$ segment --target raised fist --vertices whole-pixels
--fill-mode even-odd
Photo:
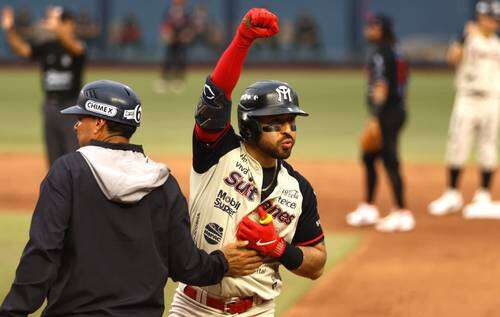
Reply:
[[[2,29],[5,30],[9,30],[13,28],[14,26],[14,12],[12,8],[12,7],[7,6],[2,9],[2,17],[1,21]]]
[[[242,220],[238,226],[237,237],[239,240],[248,241],[249,243],[247,247],[259,251],[261,254],[276,258],[280,257],[285,250],[286,244],[285,240],[279,236],[272,221],[265,224],[260,223],[253,220],[247,215]]]
[[[266,9],[260,8],[251,8],[246,14],[243,18],[237,32],[239,36],[244,38],[250,42],[258,38],[265,38],[270,37],[278,33],[279,31],[278,17],[274,14]]]

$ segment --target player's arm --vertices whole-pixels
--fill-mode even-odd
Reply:
[[[61,15],[62,11],[60,7],[54,7],[49,10],[53,10],[52,14],[58,15],[57,22],[52,25],[47,25],[46,28],[50,31],[54,32],[57,36],[63,46],[69,51],[71,55],[75,56],[79,56],[85,54],[85,46],[83,42],[79,40],[75,37],[75,33],[71,30],[75,27],[73,22],[61,22]]]
[[[317,200],[311,185],[305,179],[299,178],[303,180],[301,190],[303,197],[302,212],[298,220],[294,237],[291,243],[286,242],[276,231],[273,222],[267,223],[262,223],[254,221],[247,216],[243,218],[238,227],[237,236],[240,240],[249,240],[249,247],[257,250],[263,254],[275,259],[285,266],[289,270],[298,275],[312,279],[317,279],[322,275],[327,256],[324,240],[324,235],[320,223],[317,208]],[[262,222],[268,216],[263,209],[259,211],[260,206],[257,211]]]
[[[388,85],[387,74],[388,69],[386,63],[385,57],[380,54],[375,54],[372,61],[374,69],[374,74],[375,80],[373,84],[372,91],[372,101],[376,106],[380,106],[384,105],[387,100],[388,96],[389,89]]]
[[[321,242],[316,245],[307,247],[305,246],[299,246],[303,254],[303,260],[300,266],[292,272],[300,276],[306,277],[314,280],[318,278],[323,274],[324,268],[326,262],[327,256],[326,248],[324,242]]]
[[[12,8],[7,6],[3,8],[2,13],[2,28],[6,36],[6,40],[14,53],[19,56],[27,58],[31,57],[32,53],[32,49],[28,42],[23,39],[16,30],[15,27],[14,12]]]
[[[462,61],[464,53],[464,44],[467,36],[473,35],[478,32],[477,25],[473,21],[469,21],[465,26],[463,31],[450,45],[446,53],[446,60],[450,66],[456,66]]]
[[[446,57],[447,61],[450,66],[457,66],[461,61],[463,57],[463,44],[459,42],[453,42],[448,48]]]
[[[53,165],[47,176],[41,184],[40,191],[40,196],[33,214],[29,235],[29,240],[24,250],[16,272],[15,280],[0,309],[0,316],[25,316],[37,310],[43,303],[51,286],[56,279],[64,244],[65,234],[69,224],[72,203],[71,176],[61,160],[57,160]]]
[[[215,68],[207,80],[205,86],[200,102],[197,107],[195,118],[196,118],[195,136],[202,141],[212,143],[218,140],[230,126],[231,102],[231,94],[239,79],[247,53],[252,44],[255,39],[269,37],[279,32],[277,16],[265,9],[257,8],[250,9],[242,20],[232,41],[218,61]]]

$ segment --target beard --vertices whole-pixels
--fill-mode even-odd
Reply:
[[[281,144],[284,140],[288,139],[292,139],[293,140],[292,138],[284,138],[279,141],[275,144],[266,143],[259,141],[258,146],[262,152],[263,152],[273,158],[278,159],[288,159],[291,155],[293,147],[293,143],[289,148],[284,148]]]

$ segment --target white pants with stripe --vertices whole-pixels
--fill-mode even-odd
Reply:
[[[239,314],[235,314],[223,313],[222,311],[206,306],[186,296],[183,292],[180,285],[174,295],[170,311],[168,317],[203,317],[207,316],[220,317],[236,316],[241,317],[274,317],[275,311],[275,302],[271,301],[249,308],[246,312]]]
[[[448,165],[454,167],[461,167],[467,162],[474,139],[477,144],[477,160],[479,165],[486,170],[493,170],[497,162],[497,139],[500,116],[500,96],[497,94],[490,94],[486,96],[475,96],[471,94],[458,92],[455,98],[455,102],[450,122],[446,158]]]

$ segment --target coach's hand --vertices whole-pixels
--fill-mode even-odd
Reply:
[[[255,250],[251,250],[244,248],[248,246],[248,241],[239,241],[226,245],[221,251],[223,252],[229,267],[226,276],[236,277],[248,275],[254,273],[263,263],[263,258]]]
[[[259,223],[253,220],[247,215],[239,224],[237,232],[237,238],[241,240],[245,240],[249,241],[248,248],[250,248],[258,251],[262,254],[270,257],[277,258],[281,256],[285,250],[286,244],[285,240],[278,235],[272,221],[265,224]]]
[[[265,38],[270,37],[278,33],[279,31],[278,17],[274,14],[266,9],[260,8],[251,8],[246,14],[243,18],[237,32],[237,36],[244,40],[245,40],[246,44],[250,45],[252,41],[258,38]]]

